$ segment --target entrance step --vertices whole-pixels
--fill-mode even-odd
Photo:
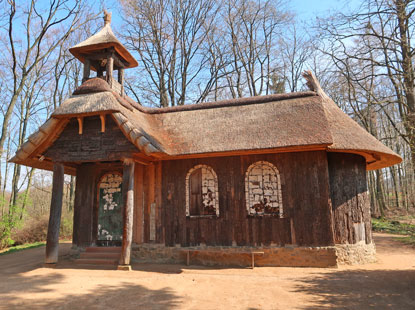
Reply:
[[[84,252],[80,254],[80,258],[83,259],[95,258],[102,259],[119,259],[120,257],[120,253],[112,252]]]
[[[85,258],[75,259],[75,264],[82,265],[114,265],[114,266],[118,264],[118,260],[104,259],[94,259],[90,258],[86,259]]]
[[[121,247],[87,247],[85,252],[81,253],[80,258],[75,260],[75,264],[100,265],[117,265],[121,254]]]
[[[103,253],[121,253],[121,247],[87,247],[85,252],[93,252],[98,253],[96,252]]]

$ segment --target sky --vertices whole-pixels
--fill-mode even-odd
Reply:
[[[355,6],[362,1],[360,0],[286,0],[287,6],[296,14],[298,19],[302,21],[310,21],[316,18],[316,16],[321,16],[328,12],[346,7],[350,5]],[[117,0],[108,0],[104,2],[108,10],[113,12],[113,19],[115,23],[116,23],[122,20],[118,15],[117,9],[113,10],[110,8],[118,6]]]
[[[326,15],[329,11],[333,11],[346,8],[349,6],[355,7],[362,1],[356,0],[290,0],[287,4],[290,9],[296,14],[299,20],[305,21],[309,20],[310,21],[314,19],[318,16]]]

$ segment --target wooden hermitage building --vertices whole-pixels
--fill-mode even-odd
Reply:
[[[57,263],[64,173],[77,176],[74,212],[73,246],[81,251],[90,246],[121,246],[119,266],[128,268],[130,260],[183,262],[188,258],[192,263],[249,265],[254,251],[257,266],[332,266],[339,263],[372,261],[375,252],[371,234],[371,222],[365,171],[386,167],[400,162],[401,158],[368,133],[339,109],[321,89],[311,72],[304,73],[311,91],[246,98],[166,108],[145,108],[127,97],[124,91],[124,70],[137,66],[137,62],[112,33],[108,14],[103,29],[83,42],[71,48],[70,52],[84,64],[83,83],[20,148],[13,159],[14,163],[53,171],[53,189],[46,252],[46,263]]]

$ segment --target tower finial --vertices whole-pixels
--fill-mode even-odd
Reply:
[[[112,13],[111,13],[106,10],[104,10],[104,26],[106,26],[106,25],[111,23],[111,19]]]

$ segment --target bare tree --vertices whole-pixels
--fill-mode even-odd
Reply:
[[[405,158],[400,166],[369,173],[369,185],[375,199],[372,203],[373,211],[383,215],[386,208],[414,205],[414,197],[410,192],[414,186],[413,179],[415,168],[414,94],[414,70],[412,62],[414,51],[411,40],[414,29],[414,20],[415,2],[399,0],[388,1],[374,0],[365,0],[356,12],[346,13],[341,12],[333,17],[319,20],[318,27],[322,34],[320,42],[325,43],[321,51],[328,56],[333,65],[332,72],[337,76],[331,88],[335,90],[336,102],[346,111],[355,118],[373,135]]]
[[[46,60],[68,37],[72,33],[82,24],[81,18],[81,12],[86,8],[83,0],[77,0],[70,2],[63,0],[51,1],[46,7],[43,2],[41,6],[37,1],[33,0],[23,4],[17,4],[15,0],[10,0],[1,5],[9,12],[7,23],[3,26],[2,30],[7,36],[7,45],[5,45],[2,54],[2,58],[6,61],[4,66],[11,78],[10,82],[12,86],[12,90],[7,97],[7,102],[4,113],[0,138],[0,157],[3,155],[5,142],[7,138],[9,125],[15,106],[21,94],[32,71],[37,67],[39,63]],[[15,30],[13,25],[24,20],[24,28]]]
[[[302,73],[307,65],[312,55],[315,51],[315,47],[312,42],[313,38],[304,30],[298,31],[298,27],[295,22],[286,27],[288,31],[284,33],[279,42],[279,47],[278,51],[280,55],[281,68],[277,68],[276,72],[281,72],[279,76],[283,76],[290,92],[294,92],[299,91]]]
[[[291,15],[286,11],[282,10],[283,6],[281,1],[261,1],[239,0],[228,0],[224,2],[224,6],[222,17],[224,21],[225,37],[226,41],[231,45],[231,53],[232,61],[226,79],[232,98],[242,97],[247,95],[254,96],[270,93],[271,77],[278,66],[277,59],[277,51],[278,41],[281,37],[283,28],[291,19]]]
[[[328,22],[320,20],[319,26],[324,32],[327,45],[326,53],[330,55],[336,64],[348,62],[351,69],[356,62],[362,64],[348,77],[352,82],[362,87],[364,81],[375,75],[376,79],[375,84],[381,79],[383,86],[386,78],[388,82],[387,88],[391,90],[385,97],[381,97],[371,89],[365,89],[373,96],[376,101],[385,105],[396,105],[400,120],[404,126],[400,129],[392,115],[387,115],[391,124],[408,144],[411,150],[412,164],[415,170],[415,91],[414,87],[415,75],[412,60],[414,53],[414,48],[411,41],[412,34],[414,30],[414,20],[413,15],[415,8],[415,2],[411,0],[396,0],[390,1],[366,0],[356,13],[346,14],[341,13]],[[362,66],[366,68],[373,67],[373,70],[364,70],[364,72],[357,72]]]
[[[143,66],[144,70],[137,81],[130,81],[135,87],[135,92],[139,92],[142,101],[158,105],[164,107],[185,104],[187,99],[191,98],[196,101],[200,100],[200,92],[198,88],[202,89],[207,86],[199,86],[203,82],[199,78],[202,72],[208,75],[206,84],[211,83],[211,77],[215,76],[215,72],[211,73],[209,78],[209,70],[203,71],[209,64],[211,58],[204,48],[204,44],[214,27],[218,8],[215,0],[160,0],[156,1],[144,0],[122,0],[121,2],[127,23],[125,27],[126,32],[123,36],[131,48],[136,51],[139,57],[139,64]]]

